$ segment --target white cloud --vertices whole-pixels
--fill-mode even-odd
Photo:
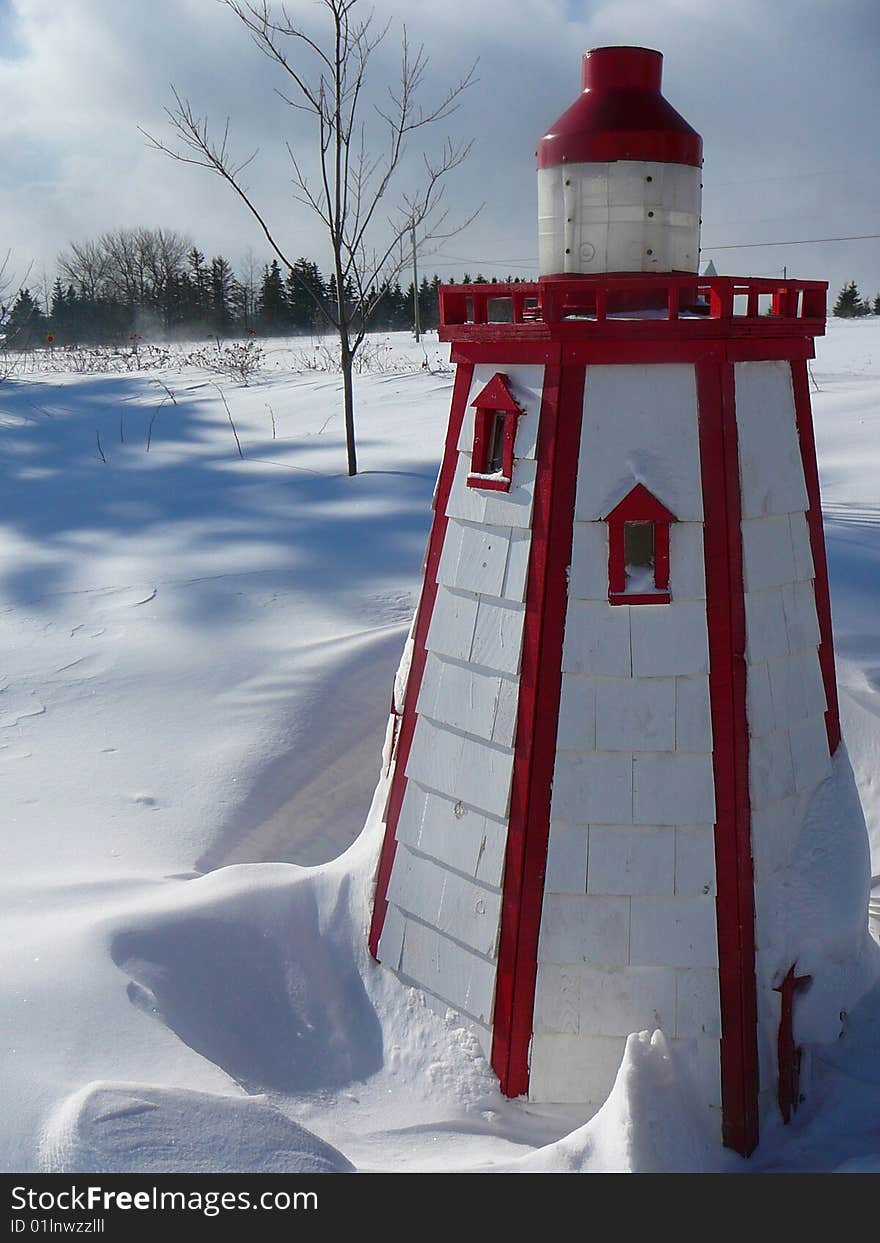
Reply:
[[[479,55],[478,81],[449,126],[455,134],[475,136],[474,153],[450,185],[449,196],[464,214],[483,198],[487,204],[476,225],[443,248],[453,259],[445,270],[521,271],[535,255],[534,142],[578,92],[581,51],[604,42],[658,46],[665,54],[664,88],[668,98],[705,137],[704,242],[710,244],[875,232],[880,173],[872,154],[876,149],[878,10],[869,0],[739,0],[730,6],[704,0],[448,0],[439,5],[406,6],[401,0],[376,0],[376,21],[392,18],[393,28],[376,58],[373,86],[381,89],[394,73],[398,24],[403,18],[432,57],[425,88],[432,95]],[[129,224],[163,225],[190,232],[204,249],[237,258],[248,245],[265,255],[258,232],[231,193],[205,173],[173,163],[148,150],[137,126],[165,135],[163,112],[173,82],[208,116],[233,119],[233,140],[244,154],[259,145],[261,154],[248,173],[249,183],[293,252],[324,255],[322,234],[305,211],[292,202],[283,139],[291,135],[299,151],[308,141],[302,119],[273,96],[274,75],[220,0],[151,0],[150,4],[113,5],[101,0],[12,0],[10,54],[0,61],[0,110],[7,132],[6,155],[0,167],[0,235],[21,263],[31,257],[48,266],[68,241]],[[880,250],[876,241],[823,247],[712,252],[719,270],[791,273],[829,278],[835,288],[853,275],[872,295],[880,286]],[[315,24],[322,14],[312,0],[294,0],[288,10]]]

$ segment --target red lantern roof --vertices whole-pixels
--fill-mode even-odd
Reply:
[[[636,47],[604,47],[589,50],[583,57],[583,90],[581,95],[561,116],[539,142],[537,153],[538,168],[554,167],[564,163],[601,163],[620,160],[651,161],[702,166],[702,138],[660,94],[663,54],[654,50]]]

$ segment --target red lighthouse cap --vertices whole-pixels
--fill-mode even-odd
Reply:
[[[537,152],[538,168],[547,168],[566,163],[601,163],[620,160],[651,161],[698,166],[702,165],[702,138],[660,94],[663,55],[655,50],[636,47],[602,47],[589,50],[583,57],[583,93],[561,116],[539,142]]]

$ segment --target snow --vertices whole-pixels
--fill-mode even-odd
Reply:
[[[338,375],[304,368],[302,342],[273,343],[263,372],[244,386],[187,366],[151,373],[33,373],[0,384],[0,442],[5,484],[0,523],[0,774],[5,816],[0,857],[0,1078],[4,1103],[0,1167],[9,1170],[634,1170],[880,1170],[880,996],[878,959],[843,860],[865,846],[837,831],[846,823],[846,779],[836,771],[818,794],[792,870],[801,927],[836,931],[835,952],[853,998],[840,1038],[822,1027],[820,989],[804,995],[814,1089],[789,1128],[771,1122],[750,1163],[722,1150],[694,1112],[687,1065],[659,1032],[632,1034],[610,1099],[589,1123],[571,1110],[504,1101],[475,1036],[451,1014],[437,1013],[368,957],[365,935],[386,790],[380,774],[390,695],[409,631],[453,382],[445,347],[400,335],[375,343],[374,369],[356,377],[360,475],[345,477]],[[880,507],[877,503],[880,320],[832,321],[812,368],[844,731],[871,840],[873,876],[880,876]]]

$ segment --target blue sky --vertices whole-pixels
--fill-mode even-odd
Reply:
[[[379,92],[393,72],[396,34],[402,18],[432,56],[425,89],[429,98],[479,54],[479,78],[450,124],[454,136],[474,137],[474,151],[447,191],[453,213],[463,217],[485,200],[477,223],[422,261],[427,271],[530,275],[536,255],[534,142],[579,91],[580,53],[602,43],[636,43],[664,51],[664,93],[705,139],[703,247],[880,233],[880,169],[876,129],[880,91],[880,6],[870,0],[741,0],[722,5],[715,0],[516,0],[448,0],[434,6],[376,0],[377,17],[391,17],[392,30],[375,60],[374,88]],[[249,246],[261,262],[268,252],[235,196],[207,175],[149,152],[137,126],[165,135],[163,114],[173,82],[202,111],[220,121],[231,115],[233,140],[243,153],[261,148],[247,181],[290,250],[326,262],[326,247],[317,223],[291,199],[284,140],[306,153],[312,140],[302,119],[273,96],[271,74],[233,15],[217,0],[154,0],[148,5],[90,0],[0,0],[0,107],[7,133],[0,173],[0,239],[19,269],[33,260],[33,273],[53,272],[55,255],[68,244],[120,226],[166,226],[191,234],[208,253],[223,252],[236,264]],[[830,280],[833,288],[854,277],[872,297],[880,290],[880,240],[706,252],[720,270],[740,274],[788,274]],[[288,9],[314,25],[321,14],[313,0],[292,0]]]

